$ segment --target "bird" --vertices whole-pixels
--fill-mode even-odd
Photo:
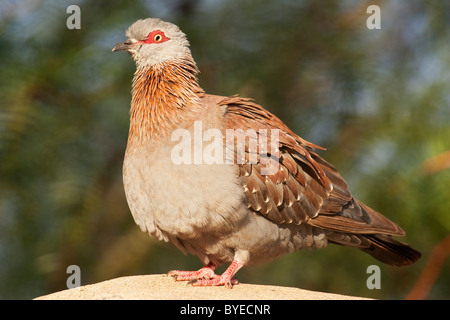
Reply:
[[[392,238],[406,235],[402,228],[384,216],[353,197],[348,185],[337,169],[317,153],[321,147],[305,140],[291,130],[276,116],[259,105],[254,100],[237,95],[223,96],[208,94],[200,87],[198,78],[199,70],[193,58],[187,37],[176,24],[156,18],[148,18],[135,21],[126,31],[126,41],[116,44],[111,51],[128,51],[137,66],[132,81],[129,130],[123,165],[123,183],[127,202],[134,220],[141,230],[162,241],[171,242],[185,254],[196,255],[204,266],[194,271],[172,270],[167,273],[178,281],[186,281],[193,286],[223,286],[229,289],[240,282],[234,277],[240,268],[272,261],[297,250],[325,248],[329,243],[357,248],[386,264],[396,266],[410,265],[419,259],[421,254],[407,244]],[[214,269],[223,264],[229,265],[222,274],[216,274]]]

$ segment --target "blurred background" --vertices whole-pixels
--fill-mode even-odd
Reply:
[[[197,269],[202,266],[198,258],[184,255],[173,246],[150,238],[135,225],[124,197],[121,169],[128,131],[130,92],[135,65],[126,53],[111,53],[112,46],[125,38],[125,29],[139,18],[158,17],[177,24],[188,35],[194,57],[201,71],[200,84],[210,94],[249,96],[277,115],[300,136],[327,149],[319,153],[336,166],[347,180],[355,196],[402,226],[408,235],[402,239],[423,253],[422,259],[413,266],[398,268],[383,265],[366,254],[350,248],[332,245],[317,251],[298,251],[272,263],[242,269],[237,276],[241,282],[290,286],[313,290],[384,299],[422,298],[450,299],[450,101],[450,1],[314,1],[302,0],[223,1],[215,0],[105,1],[3,0],[0,5],[0,299],[27,299],[65,289],[68,265],[80,266],[82,285],[127,275],[164,273],[172,269]],[[373,3],[381,7],[381,30],[368,30],[366,8]],[[74,3],[81,8],[81,30],[68,30],[66,8]],[[381,266],[381,289],[369,290],[366,285],[368,265]]]

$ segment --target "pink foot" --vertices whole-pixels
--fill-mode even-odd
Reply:
[[[194,279],[190,280],[188,284],[190,284],[193,286],[219,286],[223,285],[225,287],[230,289],[235,285],[239,283],[237,279],[225,276],[217,276],[216,278],[212,279]]]
[[[219,276],[214,273],[215,265],[211,263],[209,263],[209,264],[202,268],[197,271],[188,271],[172,270],[167,273],[168,276],[170,276],[174,277],[176,281],[196,280],[199,279],[211,279],[219,277]]]
[[[189,283],[194,286],[220,286],[222,285],[226,287],[231,289],[234,285],[239,283],[237,279],[232,279],[233,276],[244,264],[238,260],[234,260],[224,273],[220,276],[216,276],[215,278],[211,279],[192,279]]]

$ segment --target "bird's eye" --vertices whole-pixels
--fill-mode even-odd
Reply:
[[[163,31],[159,30],[155,30],[151,32],[150,32],[147,37],[146,40],[144,40],[141,42],[147,44],[158,43],[162,43],[166,41],[170,40],[165,34]]]

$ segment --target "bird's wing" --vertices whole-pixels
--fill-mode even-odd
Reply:
[[[235,96],[222,99],[220,105],[226,106],[225,116],[226,128],[231,129],[235,132],[244,132],[247,139],[242,152],[239,155],[239,146],[234,145],[234,161],[238,161],[239,169],[239,178],[243,186],[249,207],[266,218],[277,224],[295,224],[306,223],[321,228],[346,233],[371,234],[404,235],[404,231],[394,223],[380,214],[353,198],[345,181],[333,166],[320,157],[313,150],[319,147],[299,137],[293,132],[278,118],[250,100]],[[245,134],[249,130],[256,133],[257,139],[265,138],[267,142],[268,157],[261,156],[252,146],[250,134]],[[271,153],[271,141],[275,141],[272,131],[278,133],[277,139],[279,150]],[[272,174],[263,174],[271,171],[269,165],[278,169]],[[239,161],[240,157],[245,157],[245,161]],[[239,139],[233,137],[234,144]]]

